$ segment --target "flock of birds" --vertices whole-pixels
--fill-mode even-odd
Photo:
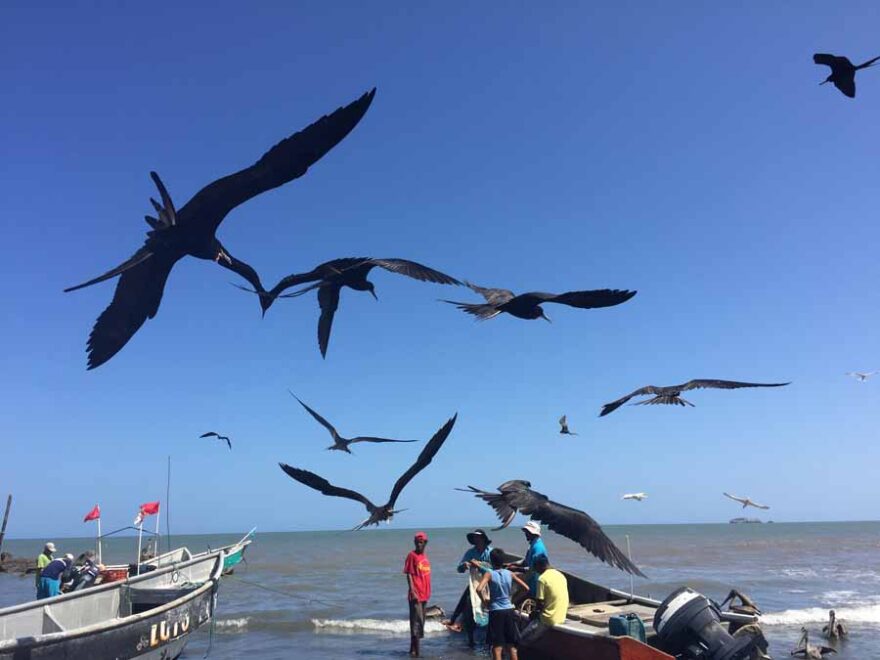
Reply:
[[[150,199],[155,214],[144,217],[150,228],[143,245],[130,258],[99,276],[64,290],[73,291],[118,277],[113,299],[96,321],[87,341],[87,367],[91,370],[107,362],[127,344],[148,319],[156,317],[168,277],[176,262],[188,256],[212,261],[242,277],[250,286],[236,285],[257,295],[263,316],[278,298],[295,298],[315,290],[320,311],[317,333],[319,350],[325,358],[343,287],[368,293],[379,300],[369,275],[376,267],[423,282],[466,287],[482,298],[482,302],[443,301],[484,322],[503,313],[523,320],[550,319],[541,305],[552,303],[583,309],[596,309],[620,305],[634,298],[636,291],[624,289],[596,289],[551,293],[536,291],[517,294],[507,289],[483,287],[451,276],[433,268],[402,258],[345,257],[323,263],[307,271],[290,274],[267,291],[254,268],[233,256],[215,235],[220,225],[230,212],[253,197],[297,179],[345,138],[359,123],[373,102],[375,88],[353,102],[320,119],[276,144],[251,166],[207,184],[178,210],[158,174],[150,172],[160,200]],[[526,515],[575,542],[602,561],[621,570],[645,577],[638,567],[607,537],[598,523],[584,511],[552,501],[524,479],[505,481],[494,493],[469,486],[463,490],[486,502],[502,521],[499,529],[508,526],[518,513]],[[361,503],[370,515],[354,529],[389,521],[399,510],[394,508],[404,488],[420,471],[426,468],[446,441],[456,423],[457,413],[444,423],[423,448],[413,464],[394,483],[388,501],[380,506],[356,491],[336,486],[317,474],[280,462],[281,469],[292,479],[327,496],[347,498]],[[598,416],[605,417],[636,397],[649,396],[635,405],[693,406],[681,393],[699,389],[777,388],[790,383],[765,383],[696,378],[680,385],[641,387],[603,406]],[[814,62],[832,68],[827,80],[848,97],[855,97],[855,72],[874,66],[880,56],[854,66],[846,57],[815,53]],[[326,449],[352,453],[349,446],[355,443],[408,443],[417,441],[366,436],[344,437],[325,418],[293,394],[302,407],[330,433],[334,443]],[[827,651],[810,645],[806,631],[796,655],[819,658]],[[769,508],[750,499],[723,493],[744,507]],[[231,439],[212,430],[200,436],[214,438],[232,448]],[[559,420],[560,434],[574,435],[564,414]],[[646,492],[623,494],[623,500],[645,500]],[[877,372],[849,374],[863,382]]]

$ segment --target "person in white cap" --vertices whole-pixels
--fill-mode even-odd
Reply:
[[[56,548],[53,542],[47,542],[41,554],[36,558],[35,584],[35,588],[39,597],[40,582],[42,570],[52,561]]]
[[[514,572],[524,572],[528,573],[526,581],[529,585],[529,596],[535,598],[537,593],[538,575],[535,569],[535,562],[538,556],[548,557],[545,545],[541,536],[541,528],[539,523],[533,520],[529,520],[522,528],[529,545],[527,552],[523,560],[508,565],[507,567]]]

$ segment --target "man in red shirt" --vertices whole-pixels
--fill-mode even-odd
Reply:
[[[424,635],[425,613],[425,606],[431,595],[431,569],[429,559],[425,551],[428,540],[427,534],[420,531],[415,534],[414,539],[415,550],[408,553],[402,572],[407,576],[408,588],[409,616],[411,638],[410,657],[420,657],[420,640]]]

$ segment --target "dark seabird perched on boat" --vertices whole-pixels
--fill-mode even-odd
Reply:
[[[567,416],[563,415],[559,420],[560,428],[559,434],[578,435],[578,433],[570,431],[567,422]]]
[[[159,217],[146,216],[150,228],[144,246],[125,262],[100,276],[64,291],[73,291],[121,275],[111,303],[98,318],[91,332],[87,346],[89,370],[99,366],[114,356],[131,338],[148,318],[153,318],[157,313],[167,278],[176,262],[187,255],[212,261],[242,276],[261,294],[265,293],[257,273],[247,264],[231,256],[214,234],[229,212],[249,199],[304,175],[310,167],[347,136],[365,114],[374,96],[375,89],[349,105],[339,109],[280,142],[266,153],[252,166],[217,180],[203,188],[178,211],[158,175],[151,171],[151,176],[160,193],[161,203],[150,199]]]
[[[724,492],[723,495],[729,498],[742,504],[743,510],[749,506],[760,509],[766,510],[770,508],[769,506],[765,505],[759,504],[747,497],[741,497],[737,496]]]
[[[434,435],[425,446],[412,466],[398,479],[393,488],[388,502],[380,506],[375,505],[365,496],[355,491],[332,485],[325,479],[314,473],[293,467],[283,463],[279,463],[282,470],[290,477],[328,496],[343,497],[363,503],[370,515],[367,519],[353,529],[358,530],[370,525],[377,525],[382,521],[390,521],[394,514],[401,512],[393,508],[404,487],[423,469],[428,466],[447,438],[453,427],[457,418],[457,413],[445,423]]]
[[[469,303],[447,300],[442,301],[454,305],[464,312],[474,315],[479,320],[488,320],[503,312],[522,319],[531,320],[541,318],[551,322],[540,305],[544,303],[557,303],[579,308],[588,309],[608,307],[618,305],[632,298],[637,291],[609,289],[574,291],[558,294],[538,292],[531,292],[515,295],[511,290],[481,287],[466,281],[467,286],[484,297],[487,303]]]
[[[854,98],[856,93],[855,82],[855,75],[857,70],[871,67],[880,57],[876,57],[859,65],[854,65],[847,57],[824,53],[817,53],[812,56],[815,64],[824,65],[831,67],[831,74],[819,85],[831,82],[847,97]]]
[[[835,611],[833,609],[829,611],[829,621],[824,627],[823,625],[822,633],[824,637],[830,640],[836,640],[848,635],[848,630],[843,621],[837,619]]]
[[[617,400],[604,405],[599,416],[606,416],[634,397],[646,395],[654,395],[654,398],[638,402],[634,405],[649,405],[662,404],[694,407],[694,404],[680,397],[682,392],[697,389],[709,388],[724,389],[729,389],[763,387],[778,387],[785,386],[791,383],[756,383],[709,379],[695,379],[683,384],[670,386],[655,386],[651,385],[640,388]]]
[[[200,438],[215,437],[219,440],[226,442],[230,450],[232,449],[230,437],[224,436],[212,431],[203,434],[199,436]]]
[[[808,659],[806,660],[821,660],[825,655],[838,652],[834,648],[823,646],[815,646],[809,643],[809,634],[807,629],[802,627],[802,632],[801,637],[796,648],[791,651],[789,655]]]
[[[495,511],[502,523],[496,530],[506,528],[519,512],[545,524],[550,529],[574,541],[602,561],[619,569],[642,577],[646,577],[614,543],[604,532],[599,524],[585,512],[551,501],[547,496],[531,489],[530,482],[523,480],[510,480],[498,486],[499,493],[492,493],[470,486],[466,489],[455,489],[465,492],[469,492],[488,503]]]
[[[349,444],[360,442],[387,443],[405,443],[416,442],[416,440],[400,440],[366,436],[360,436],[349,439],[341,436],[337,431],[335,427],[291,392],[290,393],[305,409],[313,418],[329,431],[335,443],[325,449],[330,450],[337,450],[344,451],[350,454],[352,453],[349,448]]]
[[[326,356],[334,316],[338,307],[341,289],[347,287],[359,291],[368,291],[378,300],[373,283],[368,280],[367,276],[374,267],[380,267],[390,272],[403,275],[420,281],[444,284],[461,285],[460,281],[446,274],[413,261],[396,258],[351,257],[335,259],[321,264],[309,272],[290,275],[284,278],[269,291],[267,295],[261,295],[261,303],[264,313],[278,297],[286,298],[297,297],[317,288],[317,296],[321,312],[318,324],[318,341],[322,356]],[[282,294],[287,288],[313,281],[313,284],[289,294]]]

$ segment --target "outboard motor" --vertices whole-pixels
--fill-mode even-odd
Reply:
[[[655,614],[653,625],[654,629],[666,650],[680,658],[690,660],[748,660],[755,646],[755,639],[748,637],[735,639],[720,624],[720,612],[715,604],[701,594],[687,587],[682,587],[671,594],[662,602]]]

